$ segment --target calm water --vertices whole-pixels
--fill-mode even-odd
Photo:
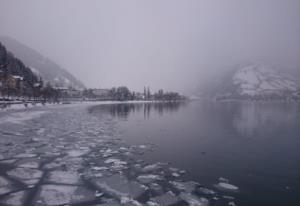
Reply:
[[[173,166],[187,170],[186,178],[191,179],[212,187],[216,184],[219,177],[228,178],[232,184],[237,185],[240,189],[240,193],[235,195],[238,205],[300,205],[300,105],[296,103],[270,103],[222,102],[195,101],[183,104],[174,103],[102,105],[93,108],[92,112],[96,110],[112,116],[117,119],[117,127],[120,131],[122,138],[129,143],[136,144],[150,143],[156,145],[156,151],[146,154],[145,158],[149,161],[170,162]]]

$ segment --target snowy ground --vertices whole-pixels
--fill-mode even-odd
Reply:
[[[220,178],[215,186],[208,188],[196,182],[186,180],[184,176],[187,171],[175,168],[166,163],[148,163],[143,160],[143,153],[148,152],[153,152],[155,146],[150,144],[136,145],[127,145],[119,136],[115,126],[115,120],[105,114],[98,116],[90,115],[87,109],[89,104],[32,108],[0,113],[0,205],[146,205],[150,206],[163,205],[188,205],[195,206],[218,205],[234,205],[234,194],[239,192],[239,188],[229,183],[228,179]],[[224,191],[232,195],[224,195]]]

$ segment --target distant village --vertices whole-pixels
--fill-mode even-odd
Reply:
[[[108,89],[101,88],[89,89],[77,89],[70,87],[63,87],[53,86],[49,83],[44,84],[41,78],[35,83],[29,87],[23,77],[15,75],[6,74],[0,70],[0,101],[4,101],[8,102],[13,101],[27,101],[56,102],[81,101],[128,101],[132,100],[149,101],[171,101],[184,100],[185,97],[176,92],[165,92],[162,90],[152,93],[149,87],[144,87],[142,92],[131,91],[125,86],[116,87]]]
[[[14,56],[14,54],[6,50],[5,46],[0,42],[0,104],[30,102],[34,103],[39,102],[43,103],[48,102],[55,103],[77,101],[128,101],[133,100],[156,101],[176,101],[186,99],[176,92],[165,92],[162,90],[152,93],[149,87],[141,88],[142,92],[131,91],[125,86],[121,86],[119,87],[106,89],[102,88],[88,89],[84,88],[78,89],[78,87],[66,87],[61,84],[52,84],[44,80],[37,74],[33,72],[32,68],[27,67],[22,61]]]

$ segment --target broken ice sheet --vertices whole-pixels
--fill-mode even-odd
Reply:
[[[5,160],[1,160],[0,163],[1,164],[12,164],[16,162],[18,160],[14,159],[9,159]]]
[[[24,201],[27,195],[27,192],[25,191],[17,191],[19,192],[11,193],[0,201],[0,203],[1,203],[5,205],[14,206],[22,206],[24,203]]]
[[[79,184],[81,183],[79,174],[75,172],[71,171],[51,171],[46,180],[47,181],[51,183],[66,184],[75,184],[73,185]]]
[[[25,183],[26,184],[36,184],[39,180],[41,177],[43,173],[42,171],[36,169],[26,168],[18,168],[11,170],[7,172],[8,175],[21,181]]]
[[[2,195],[12,191],[13,189],[12,185],[11,185],[10,181],[5,178],[0,176],[0,195]]]
[[[55,205],[74,204],[81,203],[94,200],[95,196],[94,197],[94,192],[81,187],[76,186],[64,185],[43,185],[39,190],[37,195],[34,201],[36,206],[49,205]]]
[[[95,185],[97,187],[104,192],[109,194],[121,200],[123,197],[135,199],[142,195],[146,190],[145,186],[142,185],[134,181],[130,181],[124,176],[120,174],[115,174],[115,175],[108,177],[104,177],[95,179],[93,182]]]
[[[191,206],[207,206],[209,205],[209,201],[205,198],[199,198],[189,193],[182,193],[178,196],[180,196],[180,198],[186,202]]]
[[[197,191],[201,194],[208,195],[213,195],[216,193],[212,190],[204,187],[200,187],[198,189],[197,187]]]
[[[217,189],[226,191],[237,192],[239,191],[239,188],[237,186],[227,183],[221,182],[216,185],[215,186]]]
[[[26,168],[30,168],[37,169],[39,166],[40,165],[39,160],[33,159],[26,159],[19,161],[17,164],[18,167]]]
[[[145,166],[142,170],[144,172],[154,172],[162,168],[160,164],[158,162],[157,164],[153,164]]]
[[[168,192],[164,194],[150,199],[151,200],[147,202],[148,205],[159,206],[163,205],[164,206],[170,206],[175,204],[179,202],[180,200],[176,195],[169,191],[170,192]]]
[[[103,163],[110,164],[112,164],[111,168],[117,170],[127,169],[127,162],[123,161],[119,160],[121,159],[110,158],[108,159]]]
[[[191,181],[185,182],[180,182],[172,181],[170,182],[177,190],[185,192],[190,193],[194,192],[197,186],[199,186],[199,183]]]
[[[161,195],[164,193],[163,188],[163,187],[156,183],[150,183],[149,186],[150,190],[156,194]]]
[[[141,175],[137,177],[137,180],[142,183],[144,184],[148,184],[158,180],[162,180],[163,179],[162,177],[158,175],[149,174],[147,175]]]

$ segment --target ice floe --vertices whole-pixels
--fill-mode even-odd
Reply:
[[[127,162],[123,161],[119,160],[121,159],[110,158],[106,160],[105,161],[104,163],[108,164],[112,164],[111,168],[117,170],[127,169],[129,167],[125,166],[127,165]]]
[[[221,182],[217,184],[216,187],[217,188],[221,190],[231,191],[235,191],[235,192],[239,190],[240,189],[236,186],[228,183]]]
[[[228,203],[228,206],[236,206],[235,202],[232,202],[232,201]]]
[[[0,195],[2,195],[12,191],[13,188],[12,187],[10,181],[5,178],[0,176]]]
[[[19,162],[18,162],[17,166],[19,167],[26,168],[31,168],[35,169],[39,168],[40,163],[39,162],[38,160],[33,160],[29,159],[31,160],[23,160]]]
[[[17,191],[19,192],[11,193],[0,201],[0,203],[5,204],[3,205],[16,206],[20,206],[24,205],[24,201],[26,197],[27,193],[26,191]]]
[[[158,175],[149,174],[147,175],[141,175],[137,177],[137,180],[142,183],[144,184],[148,184],[158,180],[162,180],[163,179],[162,177]]]
[[[21,181],[25,183],[30,185],[32,184],[36,184],[42,176],[43,172],[39,170],[35,169],[27,168],[18,168],[11,170],[7,172],[8,175]]]
[[[79,177],[78,173],[71,171],[51,171],[47,179],[47,181],[51,183],[64,184],[72,184],[77,185],[75,184],[80,184],[80,175]]]
[[[148,185],[151,191],[158,195],[162,195],[164,193],[163,188],[162,186],[154,182],[155,183],[151,183]]]
[[[119,174],[115,174],[115,175],[108,177],[98,178],[94,180],[93,181],[96,187],[97,187],[104,192],[109,194],[119,199],[120,200],[125,197],[135,199],[142,195],[146,190],[146,188],[142,185],[137,182],[133,181],[129,181],[124,175]]]
[[[12,164],[16,162],[18,160],[14,159],[9,159],[5,160],[1,160],[0,163],[1,164]]]
[[[191,193],[191,192],[195,191],[196,188],[199,184],[196,182],[191,181],[185,182],[181,182],[171,181],[170,183],[177,189],[180,191]]]
[[[150,199],[151,200],[146,203],[150,206],[168,206],[173,205],[179,202],[180,202],[180,200],[175,194],[170,191],[164,194]]]
[[[179,197],[190,205],[188,206],[208,206],[209,204],[209,203],[208,199],[204,198],[199,198],[194,195],[187,193],[182,193],[178,196],[181,196]]]
[[[145,166],[142,170],[144,172],[153,172],[162,168],[160,164],[156,163],[158,164],[153,164]]]
[[[198,189],[197,187],[197,191],[201,194],[208,195],[214,195],[216,192],[210,189],[204,187],[200,187]]]
[[[49,206],[70,204],[81,203],[89,201],[92,201],[95,197],[94,192],[91,191],[81,187],[66,185],[43,185],[39,190],[37,195],[34,201],[34,205],[38,206],[49,205]]]

